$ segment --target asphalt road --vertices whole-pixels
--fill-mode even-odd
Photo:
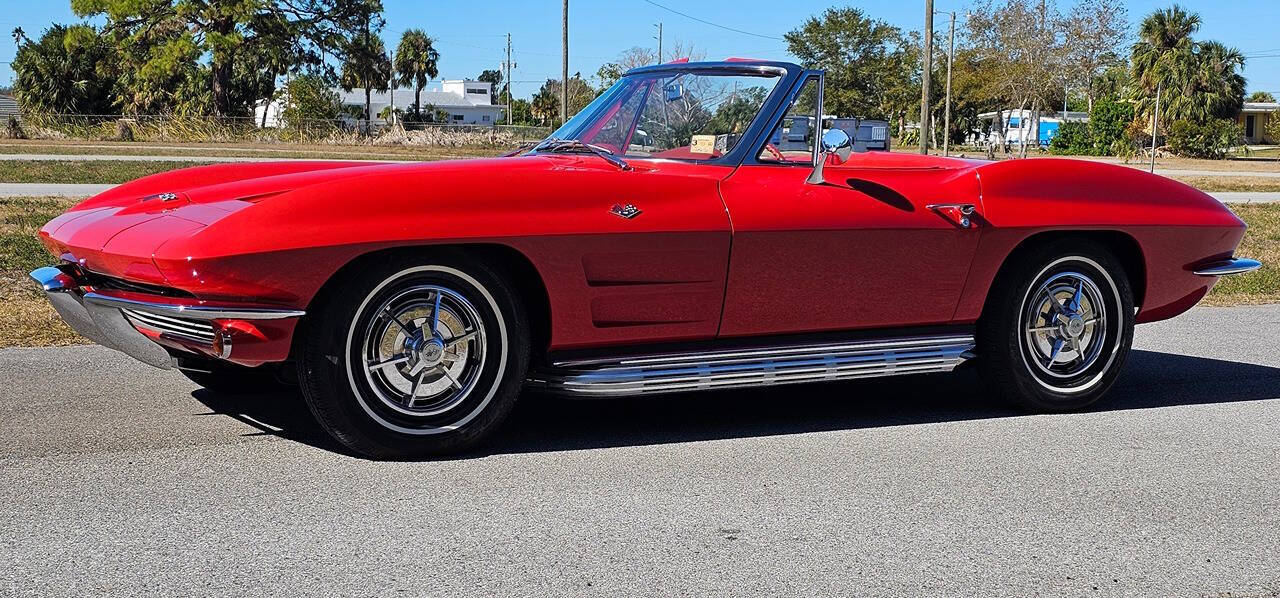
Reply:
[[[1136,349],[1111,399],[1088,413],[1026,416],[993,402],[970,373],[745,392],[592,402],[525,397],[500,441],[479,454],[441,462],[378,463],[342,455],[322,437],[295,396],[222,396],[199,390],[175,373],[152,370],[97,347],[0,350],[0,595],[455,595],[459,594],[806,595],[1276,595],[1280,590],[1280,305],[1226,309],[1200,308],[1173,321],[1139,327]]]
[[[98,194],[116,186],[112,184],[87,184],[65,183],[10,183],[0,182],[0,197],[23,197],[46,196],[79,197],[85,197]]]

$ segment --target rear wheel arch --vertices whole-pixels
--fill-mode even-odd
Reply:
[[[545,351],[550,343],[551,313],[549,293],[541,275],[530,259],[522,252],[510,246],[496,243],[422,245],[398,247],[367,252],[353,258],[331,275],[314,295],[306,308],[307,313],[320,313],[322,304],[352,276],[371,263],[404,256],[419,257],[433,255],[450,255],[478,259],[500,271],[516,292],[528,315],[531,345],[535,352]],[[301,324],[306,326],[307,322],[305,315]],[[295,339],[301,335],[295,334]]]
[[[1140,245],[1135,238],[1124,232],[1116,230],[1081,230],[1077,231],[1050,231],[1033,234],[1020,242],[1004,259],[988,290],[984,303],[984,315],[989,306],[993,292],[1019,261],[1025,256],[1039,248],[1062,239],[1087,239],[1099,244],[1106,249],[1120,262],[1133,293],[1134,305],[1139,307],[1143,304],[1146,288],[1146,261]]]

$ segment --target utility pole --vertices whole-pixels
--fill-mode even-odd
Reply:
[[[658,43],[657,46],[657,64],[663,64],[663,23],[660,22],[654,25],[657,27],[657,34],[656,38]]]
[[[507,96],[506,101],[507,124],[512,125],[512,101],[513,89],[512,87],[511,72],[514,67],[511,56],[512,49],[511,44],[511,35],[509,32],[506,37],[507,38],[506,49],[506,60],[504,66],[506,73]]]
[[[563,49],[562,60],[562,82],[561,105],[561,124],[568,121],[568,88],[569,82],[568,78],[569,64],[568,12],[569,0],[563,0],[562,19],[562,45]]]
[[[956,13],[953,11],[949,13],[944,12],[940,14],[950,14],[949,41],[945,98],[945,106],[943,148],[943,156],[949,156],[950,119],[951,107],[951,95],[952,69],[954,53],[954,34]]]
[[[919,130],[920,134],[920,154],[928,154],[929,125],[930,109],[930,96],[932,57],[932,37],[934,6],[933,0],[926,0],[925,13],[923,58],[922,93]]]
[[[1162,82],[1158,82],[1157,88],[1157,92],[1153,117],[1151,145],[1150,173],[1154,173],[1156,158],[1156,151],[1157,135],[1160,112],[1160,105],[1162,86]]]

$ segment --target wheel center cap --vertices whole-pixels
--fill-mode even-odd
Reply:
[[[1085,326],[1084,320],[1078,316],[1071,317],[1065,326],[1066,330],[1065,329],[1066,334],[1073,338],[1078,337],[1083,333]]]
[[[418,350],[419,356],[419,361],[423,362],[431,366],[437,365],[442,361],[444,353],[444,347],[442,342],[437,339],[433,339],[425,342]]]

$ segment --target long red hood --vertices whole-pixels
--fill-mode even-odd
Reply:
[[[46,224],[41,230],[42,239],[50,250],[62,259],[79,262],[95,270],[144,282],[163,284],[165,280],[152,260],[153,253],[167,240],[190,234],[265,197],[374,170],[386,166],[377,162],[292,161],[285,162],[242,164],[224,164],[180,169],[146,177],[120,185],[82,202]]]
[[[211,297],[223,294],[251,295],[265,301],[291,302],[307,296],[307,288],[300,293],[240,260],[270,253],[280,270],[313,267],[326,246],[365,245],[364,251],[452,233],[475,237],[491,232],[484,224],[491,214],[548,205],[561,197],[561,174],[570,171],[593,180],[618,172],[613,166],[592,156],[562,156],[440,161],[427,163],[315,162],[238,163],[188,168],[154,175],[126,183],[82,202],[42,227],[41,238],[53,255],[99,273],[145,283],[175,287]],[[671,189],[672,177],[656,177],[653,184]],[[444,226],[446,221],[474,220],[466,226]],[[547,212],[549,223],[566,223]],[[332,252],[334,261],[344,259],[345,252]],[[586,184],[583,189],[599,189],[601,184]]]

